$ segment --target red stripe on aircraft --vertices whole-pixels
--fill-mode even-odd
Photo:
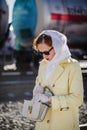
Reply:
[[[87,15],[80,15],[66,14],[61,14],[51,13],[51,19],[54,20],[62,20],[67,21],[80,22],[87,22]]]

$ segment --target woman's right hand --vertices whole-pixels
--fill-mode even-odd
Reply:
[[[35,86],[33,91],[33,95],[42,94],[44,90],[42,86]]]

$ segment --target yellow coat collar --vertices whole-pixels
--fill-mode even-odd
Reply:
[[[72,60],[72,58],[70,57],[65,59],[59,63],[58,64],[55,68],[54,70],[50,75],[47,81],[46,78],[46,72],[47,62],[44,60],[41,61],[42,66],[43,70],[42,68],[43,71],[42,72],[43,76],[42,74],[43,78],[42,77],[43,81],[43,84],[49,84],[53,85],[53,84],[56,80],[57,79],[58,79],[63,72],[64,72],[66,64],[69,64]],[[44,67],[44,68],[43,69],[43,67]]]

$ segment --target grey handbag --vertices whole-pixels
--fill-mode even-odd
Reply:
[[[50,104],[49,103],[45,103],[39,102],[32,103],[32,100],[24,100],[24,103],[22,113],[23,116],[28,118],[29,120],[36,121],[43,121],[50,106]],[[52,95],[53,95],[53,94],[51,91]],[[46,86],[45,88],[47,88]]]

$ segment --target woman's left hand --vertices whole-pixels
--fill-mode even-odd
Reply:
[[[43,93],[44,90],[42,86],[35,86],[33,91],[34,95],[40,94]]]
[[[44,94],[37,94],[34,98],[34,102],[39,102],[40,101],[44,103],[49,102],[51,100]]]

